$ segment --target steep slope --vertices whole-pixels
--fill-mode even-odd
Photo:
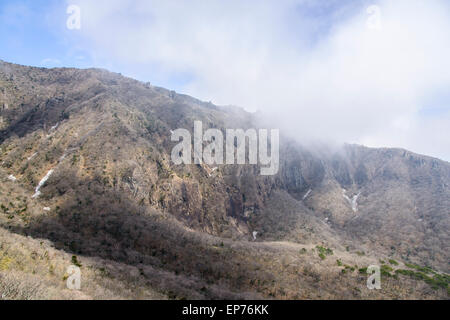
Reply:
[[[174,165],[170,160],[171,149],[170,132],[178,128],[192,129],[194,121],[201,120],[206,128],[257,128],[261,125],[254,115],[234,107],[220,107],[102,70],[52,69],[32,68],[0,62],[0,159],[3,188],[0,200],[4,207],[1,225],[15,233],[51,240],[56,248],[87,257],[97,257],[137,267],[145,278],[152,278],[154,269],[197,283],[195,291],[186,289],[188,285],[170,289],[155,285],[161,293],[176,297],[214,298],[261,297],[293,298],[432,297],[446,295],[446,291],[431,291],[422,286],[420,279],[389,278],[387,287],[383,293],[360,292],[354,288],[365,286],[364,276],[350,276],[357,268],[391,258],[404,261],[410,265],[424,265],[449,273],[447,244],[449,239],[450,167],[448,163],[402,150],[346,146],[339,150],[311,150],[286,137],[281,138],[280,171],[276,176],[260,176],[258,165],[219,165],[217,171],[206,165]],[[332,248],[336,258],[345,261],[340,266],[329,257],[324,260],[318,257],[316,245]],[[17,197],[26,202],[26,207],[14,202]],[[258,242],[251,242],[255,230]],[[337,280],[346,284],[342,291]],[[410,284],[418,291],[406,290]],[[335,280],[335,285],[320,284]]]

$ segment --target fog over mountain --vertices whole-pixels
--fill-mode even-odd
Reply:
[[[221,106],[100,69],[38,68],[0,62],[0,291],[5,299],[114,299],[400,299],[448,299],[448,251],[450,219],[450,166],[448,162],[402,149],[372,148],[349,144],[331,148],[324,145],[312,148],[283,132],[280,136],[280,168],[274,176],[260,175],[260,165],[241,165],[173,164],[171,152],[176,143],[170,140],[173,129],[184,128],[192,132],[195,121],[201,121],[205,129],[264,128],[264,117],[237,107]],[[81,268],[84,286],[80,292],[66,289],[68,263]],[[371,265],[381,266],[382,290],[368,290],[366,269]]]
[[[72,1],[82,8],[82,27],[75,36],[79,47],[94,54],[97,63],[142,80],[171,85],[176,90],[221,105],[238,105],[249,111],[261,110],[271,121],[271,126],[281,128],[302,143],[356,143],[374,147],[400,147],[450,161],[450,137],[445,133],[450,125],[450,99],[447,89],[450,85],[450,39],[447,34],[450,27],[450,9],[447,1],[355,1],[261,1],[257,3],[242,1],[196,1],[186,2],[102,0],[98,1]],[[368,9],[375,4],[376,11]]]

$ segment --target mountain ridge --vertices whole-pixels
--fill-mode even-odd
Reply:
[[[98,256],[127,264],[157,267],[227,287],[225,291],[254,292],[263,297],[319,297],[313,286],[316,276],[327,278],[325,270],[334,270],[327,257],[320,272],[310,270],[311,266],[300,255],[293,258],[290,246],[308,248],[308,257],[314,262],[316,246],[330,248],[353,261],[378,262],[372,257],[395,258],[411,265],[423,265],[449,273],[447,246],[448,241],[450,196],[450,166],[448,162],[415,154],[407,150],[346,145],[338,150],[312,150],[287,137],[280,137],[280,171],[273,177],[260,177],[257,165],[220,165],[214,173],[207,165],[175,166],[170,160],[170,151],[174,144],[170,139],[170,131],[179,128],[191,129],[195,120],[203,121],[205,128],[257,128],[261,126],[257,115],[238,108],[231,110],[99,69],[33,68],[0,62],[0,164],[4,185],[18,184],[21,195],[30,209],[9,219],[11,211],[18,206],[5,189],[0,196],[0,201],[6,209],[0,225],[14,233],[49,239],[60,249],[81,255]],[[309,280],[292,280],[295,272],[288,267],[275,281],[291,293],[272,291],[267,270],[279,270],[249,252],[248,246],[278,242],[285,243],[277,254],[270,245],[262,251],[281,260],[294,258]],[[237,269],[243,285],[233,274],[221,281],[222,267],[203,261],[216,252],[209,243],[221,241],[240,248],[226,264],[230,270]],[[162,234],[152,235],[137,222],[183,235],[189,245],[203,253],[191,262],[183,257],[183,249],[174,237]],[[248,284],[251,275],[236,263],[248,266],[265,285]],[[36,199],[30,199],[39,183],[50,170],[54,170],[40,190],[42,194]],[[298,295],[291,285],[301,281],[310,290]],[[327,297],[337,297],[336,288],[324,289]],[[259,266],[243,258],[243,251],[253,257]],[[433,296],[438,293],[420,289],[421,294]],[[51,212],[43,212],[38,206],[50,208]],[[253,244],[253,232],[257,232],[257,241]],[[184,268],[178,264],[177,259],[188,265]],[[170,222],[161,226],[159,219]],[[7,180],[13,175],[17,181]],[[146,236],[143,242],[139,234]]]

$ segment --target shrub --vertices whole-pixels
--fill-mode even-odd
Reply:
[[[316,246],[317,249],[319,253],[319,257],[323,260],[325,259],[327,255],[333,255],[333,251],[331,249],[320,246]]]
[[[394,271],[393,270],[390,266],[386,265],[382,265],[380,269],[381,275],[384,276],[388,277],[392,277],[392,274],[390,272]]]
[[[422,267],[418,265],[413,264],[405,263],[406,266],[410,268],[415,269],[421,272],[427,273],[431,273],[436,274],[436,272],[430,268],[428,267]]]
[[[78,267],[82,267],[82,265],[78,262],[77,257],[78,256],[73,255],[72,258],[72,264]]]
[[[0,259],[0,271],[3,270],[8,270],[8,269],[10,265],[13,261],[10,257],[6,256],[5,256]]]
[[[362,274],[367,274],[367,267],[362,268],[358,269],[359,273]]]
[[[352,272],[354,272],[355,268],[351,266],[347,265],[345,265],[345,269],[347,270],[347,269],[351,271]]]
[[[400,274],[408,276],[413,277],[415,272],[410,270],[399,269],[395,271],[396,274]]]
[[[448,291],[448,285],[450,281],[450,276],[449,276],[445,274],[441,275],[436,273],[433,277],[428,276],[424,273],[419,271],[420,272],[409,270],[400,269],[395,271],[397,273],[395,274],[400,274],[411,277],[412,278],[418,280],[422,280],[436,290],[440,288],[447,288]]]
[[[389,259],[389,263],[392,265],[396,265],[395,266],[399,265],[397,261],[393,259]]]

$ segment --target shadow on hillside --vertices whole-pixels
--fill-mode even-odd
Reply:
[[[62,249],[73,254],[107,259],[141,268],[150,266],[172,272],[176,275],[192,276],[201,279],[207,284],[215,284],[231,288],[236,292],[254,291],[244,279],[258,279],[269,282],[273,277],[265,271],[255,271],[261,269],[261,265],[247,261],[240,263],[248,253],[236,252],[218,238],[186,230],[175,220],[137,205],[119,192],[113,190],[99,179],[80,179],[72,172],[65,172],[64,176],[53,178],[47,187],[43,188],[43,197],[50,198],[63,195],[67,200],[50,214],[34,218],[27,227],[15,227],[11,231],[27,236],[51,240],[57,249]]]
[[[14,119],[6,129],[0,131],[0,145],[8,138],[15,135],[22,137],[26,136],[26,135],[39,129],[50,129],[50,127],[63,120],[69,117],[65,110],[70,104],[72,100],[65,101],[63,97],[55,97],[36,105],[26,105],[22,104],[20,108],[3,111],[3,115],[8,118],[9,117]]]

